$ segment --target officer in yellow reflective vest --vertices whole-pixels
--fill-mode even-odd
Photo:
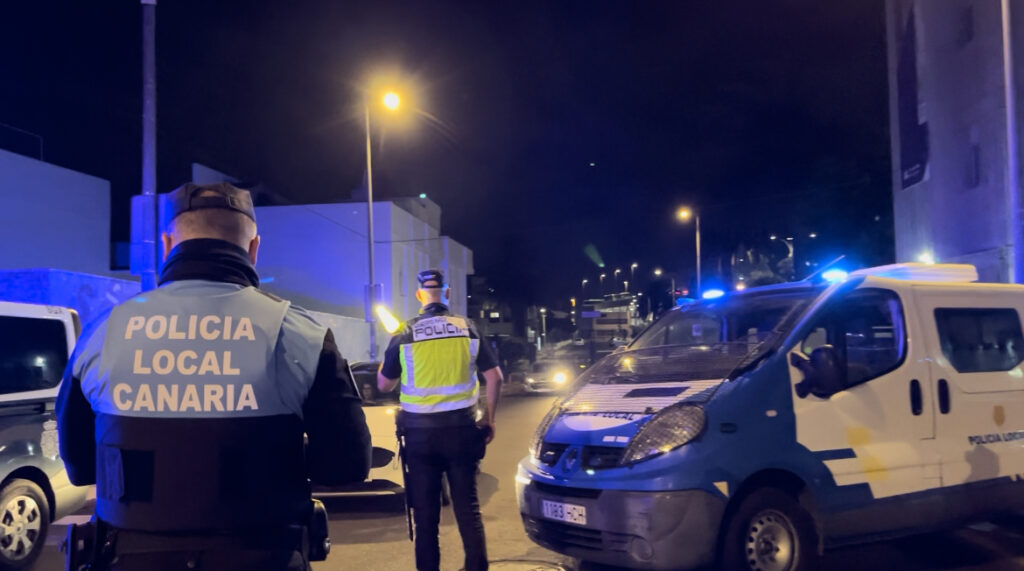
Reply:
[[[407,475],[407,499],[413,511],[416,566],[419,571],[438,571],[440,564],[438,533],[441,503],[441,477],[446,474],[450,487],[454,511],[465,551],[465,571],[482,571],[488,568],[484,530],[479,507],[476,479],[478,465],[494,435],[494,418],[503,376],[490,346],[483,342],[469,318],[452,315],[444,303],[450,294],[441,271],[433,269],[419,272],[417,298],[423,306],[419,316],[407,322],[390,341],[378,375],[378,388],[386,393],[401,384],[398,426],[404,440]],[[479,393],[478,370],[486,382],[486,410],[482,419],[475,418]]]

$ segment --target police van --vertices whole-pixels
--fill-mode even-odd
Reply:
[[[0,302],[0,570],[21,569],[31,566],[43,549],[50,524],[82,507],[86,503],[88,487],[72,486],[59,456],[54,406],[59,384],[80,329],[77,312],[60,307]]]
[[[584,560],[641,569],[678,569],[717,563],[721,568],[783,571],[813,568],[825,548],[904,535],[977,521],[1024,508],[1024,342],[1020,315],[1024,312],[1024,286],[978,283],[974,266],[899,264],[855,272],[831,284],[797,283],[751,289],[678,307],[653,324],[624,350],[607,357],[581,375],[572,392],[555,403],[538,428],[528,456],[520,462],[516,479],[520,512],[529,537],[544,547]]]

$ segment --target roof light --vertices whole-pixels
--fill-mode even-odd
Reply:
[[[822,273],[822,277],[826,282],[833,283],[845,280],[849,275],[847,271],[840,269],[835,268],[833,269],[829,269]]]
[[[936,260],[933,253],[927,251],[922,253],[918,256],[917,261],[923,264],[932,265],[936,264]]]
[[[702,298],[707,300],[720,298],[725,295],[724,291],[720,289],[709,289],[702,293]]]
[[[873,276],[893,279],[913,281],[942,282],[969,283],[978,281],[977,269],[971,264],[937,264],[915,263],[901,263],[855,271],[851,276]]]

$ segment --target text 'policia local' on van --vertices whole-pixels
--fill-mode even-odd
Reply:
[[[555,403],[537,431],[529,456],[521,460],[516,480],[520,508],[528,536],[541,545],[581,559],[641,569],[677,569],[717,562],[724,569],[800,570],[813,567],[825,547],[897,536],[973,521],[1024,508],[1024,337],[1021,322],[1024,286],[979,283],[973,266],[902,264],[856,272],[836,284],[795,283],[748,290],[674,309],[651,326],[624,351],[608,356],[582,375],[571,394]]]

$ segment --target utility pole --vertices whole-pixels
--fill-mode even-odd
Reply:
[[[141,195],[133,203],[132,214],[134,219],[132,225],[132,271],[141,276],[141,289],[145,291],[155,288],[157,279],[157,236],[156,155],[157,120],[155,51],[156,35],[156,0],[140,0],[143,23],[143,40],[142,139],[142,168]]]

